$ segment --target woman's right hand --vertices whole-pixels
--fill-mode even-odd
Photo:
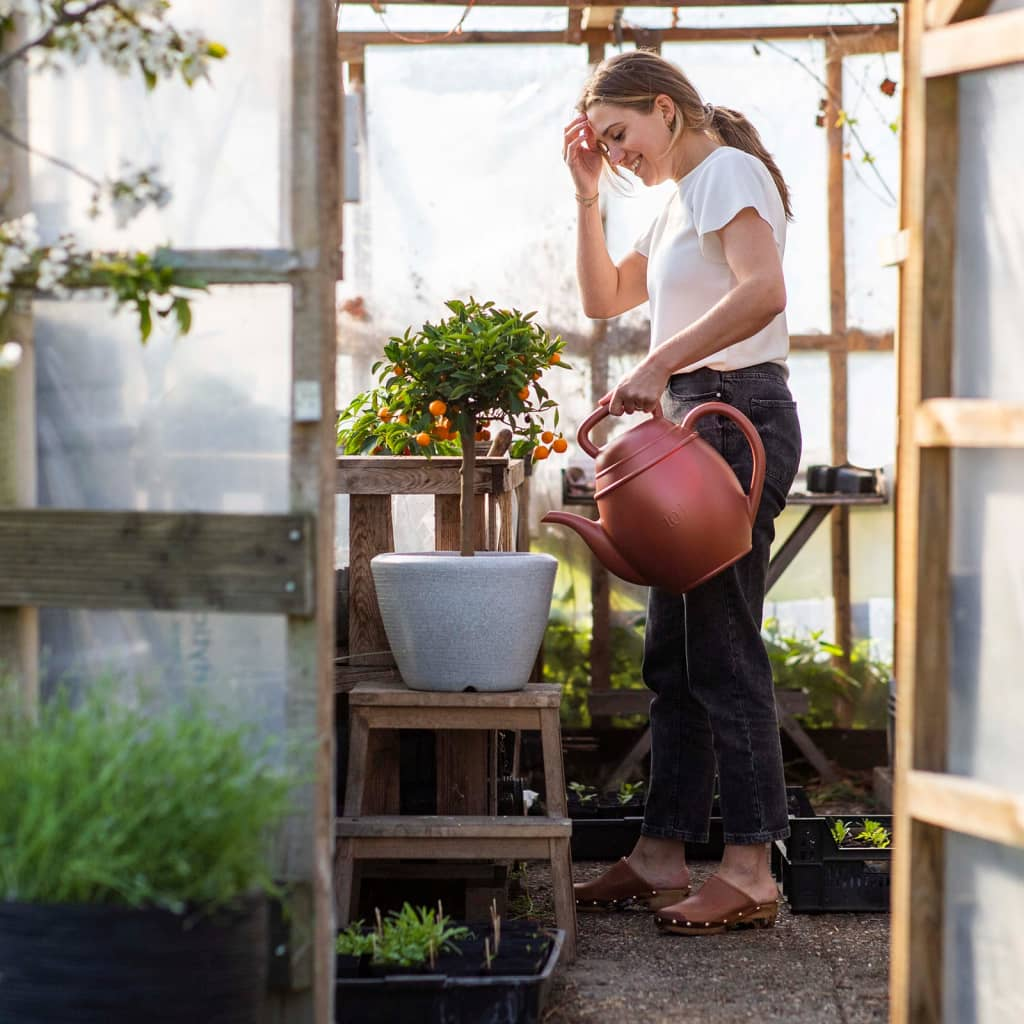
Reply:
[[[578,195],[588,197],[597,194],[603,159],[592,127],[586,115],[580,113],[564,128],[563,157],[573,179]]]

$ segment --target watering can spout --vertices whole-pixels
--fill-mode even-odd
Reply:
[[[542,517],[542,522],[564,525],[578,533],[596,557],[608,570],[628,582],[643,586],[651,585],[637,573],[615,546],[604,529],[600,521],[594,521],[578,515],[561,511],[550,511]]]

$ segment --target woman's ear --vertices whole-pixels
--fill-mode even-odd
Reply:
[[[655,106],[664,119],[666,126],[671,128],[675,118],[675,105],[672,99],[665,94],[660,94],[655,97]]]

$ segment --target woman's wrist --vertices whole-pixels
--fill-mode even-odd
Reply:
[[[599,191],[590,196],[577,192],[576,191],[575,198],[579,205],[585,208],[589,208],[597,203],[599,199]]]

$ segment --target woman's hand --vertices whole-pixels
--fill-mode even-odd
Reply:
[[[586,197],[597,194],[600,175],[602,169],[603,161],[592,126],[585,114],[580,114],[564,129],[563,158],[568,167],[576,188],[577,194]]]
[[[640,411],[645,412],[652,411],[660,401],[672,372],[657,361],[648,357],[618,383],[613,390],[601,398],[599,404],[608,406],[609,413],[614,416]]]

